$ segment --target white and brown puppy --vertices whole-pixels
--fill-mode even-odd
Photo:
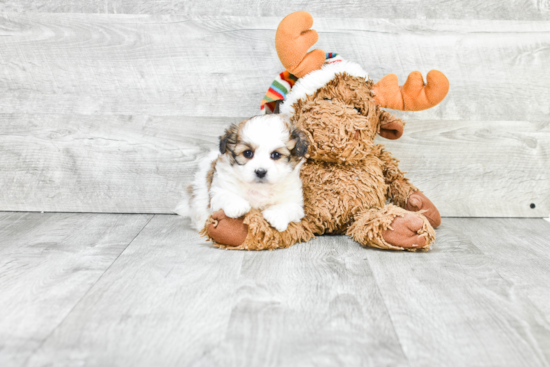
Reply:
[[[222,209],[228,217],[235,218],[241,217],[253,209],[261,210],[265,219],[278,231],[284,231],[290,222],[299,222],[304,216],[302,187],[300,172],[308,146],[307,137],[279,115],[274,114],[253,117],[238,124],[231,125],[220,138],[219,152],[214,150],[200,162],[200,167],[189,190],[190,196],[177,206],[175,212],[181,215],[191,217],[194,227],[202,231],[208,218],[213,212]]]

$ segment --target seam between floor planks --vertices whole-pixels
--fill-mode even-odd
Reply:
[[[388,306],[386,298],[378,280],[376,276],[376,273],[372,270],[373,268],[370,262],[370,260],[367,255],[364,259],[371,270],[373,278],[379,293],[380,293],[386,312],[389,318],[393,329],[399,343],[400,348],[402,353],[407,361],[409,366],[411,366],[411,362],[403,346],[403,343],[399,334],[398,330],[395,325],[393,317]]]
[[[110,264],[148,220],[151,216],[141,215],[128,216],[120,215],[101,215],[87,214],[79,215],[64,213],[47,214],[29,213],[0,213],[0,296],[0,307],[3,311],[0,315],[1,345],[0,364],[20,365],[60,322],[73,306]]]
[[[43,338],[41,342],[25,360],[24,365],[27,365],[29,361],[34,355],[44,344],[53,334],[65,321],[75,308],[86,296],[100,280],[119,258],[123,254],[139,235],[147,226],[156,215],[151,215],[151,217],[143,226],[139,231],[125,247],[116,257],[111,263],[96,280],[80,298],[71,308],[65,315],[61,321],[57,324],[45,338]],[[102,213],[90,213],[93,214],[104,214]]]
[[[353,305],[345,308],[324,309],[335,300],[350,300],[338,298],[348,292],[361,301],[366,301],[378,293],[383,298],[377,303],[380,314],[388,315],[388,335],[395,335],[393,348],[402,356],[401,363],[413,366],[422,365],[420,358],[429,356],[440,362],[449,361],[452,351],[430,351],[417,336],[419,330],[438,335],[430,341],[445,348],[451,348],[455,330],[458,344],[466,347],[464,336],[480,338],[504,332],[509,338],[510,356],[517,362],[531,351],[534,365],[547,366],[548,349],[545,343],[548,333],[546,316],[543,289],[523,290],[525,284],[543,287],[542,274],[548,274],[541,261],[532,264],[539,272],[516,274],[512,263],[527,264],[534,258],[544,253],[545,237],[550,231],[549,224],[541,220],[525,219],[474,219],[460,218],[448,221],[449,225],[441,228],[438,242],[431,253],[415,254],[362,249],[350,239],[335,237],[323,237],[316,242],[274,252],[229,252],[203,247],[204,241],[189,229],[188,221],[174,216],[159,216],[152,226],[153,216],[135,230],[125,246],[53,330],[27,358],[30,365],[42,365],[59,357],[61,361],[75,362],[75,358],[95,365],[110,358],[122,360],[129,357],[128,352],[105,350],[104,332],[111,335],[111,342],[120,338],[142,345],[149,339],[127,332],[124,327],[131,325],[146,333],[149,326],[159,337],[166,333],[178,336],[187,326],[174,326],[170,320],[184,315],[179,307],[189,303],[173,302],[173,292],[196,301],[214,300],[231,310],[231,332],[227,333],[225,326],[214,323],[212,330],[222,334],[220,343],[230,348],[209,349],[208,333],[194,341],[196,347],[220,359],[235,349],[246,353],[242,358],[260,358],[257,354],[263,347],[249,338],[254,335],[264,338],[270,353],[283,352],[281,357],[271,354],[264,358],[301,358],[300,349],[287,348],[276,336],[286,335],[295,337],[302,334],[288,324],[297,317],[312,296],[323,296],[327,304],[313,307],[317,314],[330,316],[329,320],[337,321],[342,311],[355,320]],[[231,257],[238,261],[230,271],[234,279],[224,280],[225,286],[237,286],[234,295],[228,290],[228,298],[209,297],[200,292],[190,295],[181,286],[194,283],[207,274],[214,282],[204,283],[224,287],[219,281],[228,275],[224,270],[214,276],[222,260],[229,266]],[[302,297],[300,290],[294,288],[295,272],[313,285],[320,280],[336,280],[336,289],[319,292],[313,289]],[[165,286],[165,290],[157,294],[157,284],[151,283],[140,295],[141,282],[151,278],[146,274],[135,280],[134,273],[145,266],[153,272],[161,273],[157,281]],[[463,312],[464,307],[489,306],[478,311],[488,330],[476,330]],[[456,304],[447,304],[449,294],[444,279],[456,281],[456,291],[462,291],[465,298],[453,298]],[[514,237],[525,239],[525,252],[519,253],[516,262],[507,260],[507,254],[516,253]],[[481,344],[470,352],[477,354],[504,348],[479,338]],[[355,272],[359,269],[368,269],[376,286],[363,295],[365,274]],[[166,309],[168,319],[158,318],[157,304],[146,302],[160,297],[161,303],[172,303]],[[409,303],[411,286],[430,279],[434,282],[416,290],[417,299]],[[171,354],[164,348],[165,357],[190,358],[190,352],[170,350]],[[121,295],[120,305],[113,309],[109,305],[113,298],[102,296],[106,289],[110,296]],[[323,316],[296,323],[307,328],[315,327]],[[344,320],[338,329],[343,337],[354,337]],[[481,355],[484,365],[503,360],[500,356]],[[316,341],[331,341],[331,335],[321,328]],[[441,321],[458,320],[463,327],[456,330]],[[325,357],[336,356],[341,351],[338,346],[327,349]],[[504,238],[504,254],[493,254]],[[476,279],[475,292],[468,291],[467,282]],[[94,333],[86,344],[87,334],[79,335],[81,328]],[[140,316],[128,325],[121,320],[134,316]],[[180,244],[183,233],[192,241],[185,241],[186,247]],[[377,335],[367,334],[365,341],[377,340]],[[432,277],[439,272],[448,277],[438,280]],[[537,291],[539,298],[538,305],[530,299]],[[202,330],[201,324],[196,324],[190,331]],[[181,269],[187,264],[193,264],[189,272]],[[71,228],[63,225],[63,233],[70,233]],[[250,349],[239,347],[239,342],[245,342]],[[12,231],[26,228],[19,223]],[[472,227],[470,236],[461,232]],[[239,259],[245,256],[248,269]],[[286,327],[278,325],[278,321],[286,321]],[[104,320],[104,316],[112,316],[111,322]],[[279,274],[281,270],[287,274],[282,279]],[[376,328],[373,323],[364,332]],[[289,292],[296,292],[298,302]],[[431,291],[436,291],[436,298],[431,298]],[[472,356],[462,358],[473,362]],[[373,359],[385,353],[379,351]],[[89,215],[73,214],[84,218]],[[498,229],[507,227],[504,233]]]

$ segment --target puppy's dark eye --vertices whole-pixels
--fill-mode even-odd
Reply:
[[[246,150],[243,152],[243,156],[248,159],[250,159],[254,156],[254,152],[251,150]]]
[[[279,152],[275,151],[271,153],[271,157],[273,160],[277,160],[281,158],[281,154]]]
[[[360,114],[361,114],[361,109],[357,107],[354,107],[355,110]]]
[[[330,101],[333,99],[328,98],[324,98],[324,100]]]

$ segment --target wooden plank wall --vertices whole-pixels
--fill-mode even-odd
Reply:
[[[312,12],[320,38],[317,47],[338,53],[363,65],[374,81],[393,71],[403,80],[412,70],[428,71],[433,68],[443,70],[451,81],[451,90],[442,104],[428,111],[397,114],[408,122],[403,139],[393,142],[384,141],[413,181],[434,201],[444,216],[471,216],[548,217],[550,209],[550,1],[435,1],[415,2],[396,0],[385,2],[264,2],[248,0],[232,2],[152,1],[56,0],[25,2],[5,0],[0,8],[0,210],[141,213],[169,213],[189,181],[198,158],[214,146],[225,125],[258,113],[259,102],[275,75],[283,70],[272,44],[277,24],[285,14],[302,9]]]

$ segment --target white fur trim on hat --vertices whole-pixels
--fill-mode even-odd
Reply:
[[[362,77],[368,80],[368,73],[363,70],[360,65],[346,60],[343,60],[332,63],[325,63],[322,68],[311,72],[298,80],[286,97],[285,101],[280,106],[280,113],[287,114],[292,114],[295,112],[292,106],[296,102],[307,95],[311,95],[317,90],[321,88],[332,80],[337,74],[345,72],[351,76]]]

